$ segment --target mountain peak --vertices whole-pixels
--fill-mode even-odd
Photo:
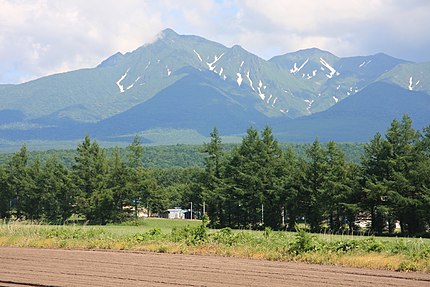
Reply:
[[[113,66],[117,63],[122,59],[124,55],[120,52],[118,52],[101,62],[97,67],[102,67]]]
[[[174,30],[170,28],[167,28],[163,30],[157,35],[161,38],[167,38],[176,37],[180,35],[178,34],[174,31]]]

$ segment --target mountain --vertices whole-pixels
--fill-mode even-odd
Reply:
[[[310,87],[312,92],[309,98],[305,100],[308,104],[308,109],[309,113],[313,113],[323,111],[349,96],[354,94],[364,88],[386,72],[403,63],[407,63],[407,61],[397,59],[381,53],[375,55],[343,58],[340,58],[326,51],[313,48],[274,57],[270,61],[285,69],[289,69],[290,73]]]
[[[396,85],[383,82],[375,82],[353,95],[342,101],[325,111],[288,122],[278,122],[273,126],[278,138],[283,141],[304,142],[308,142],[313,140],[317,137],[322,141],[342,141],[361,142],[370,140],[376,132],[384,133],[393,119],[401,120],[403,114],[408,114],[414,121],[414,127],[417,129],[422,129],[430,124],[430,96],[423,92],[411,91]]]
[[[366,141],[371,133],[387,126],[393,118],[406,112],[414,115],[420,126],[430,122],[426,107],[430,92],[430,63],[414,63],[382,54],[342,58],[315,48],[303,50],[274,57],[267,61],[236,45],[231,48],[198,36],[180,35],[169,28],[159,33],[155,41],[146,44],[129,53],[116,53],[101,62],[97,67],[56,74],[18,85],[0,85],[0,145],[25,141],[68,141],[82,138],[87,133],[101,140],[120,141],[138,133],[142,135],[171,133],[177,139],[169,143],[182,142],[178,131],[184,131],[184,138],[194,133],[201,141],[216,126],[224,136],[241,134],[251,125],[262,127],[267,124],[273,126],[280,138],[293,141],[310,141],[316,136],[329,139]],[[348,126],[354,127],[353,133]]]

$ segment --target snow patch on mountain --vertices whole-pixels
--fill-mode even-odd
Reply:
[[[116,83],[116,84],[119,88],[121,94],[122,93],[126,90],[124,90],[124,86],[120,83],[127,77],[127,75],[130,69],[129,67],[127,70]]]
[[[224,71],[223,67],[221,67],[219,72],[219,76],[222,76],[223,71]]]
[[[254,92],[255,90],[253,86],[253,82],[250,77],[250,71],[248,70],[246,74],[246,76],[250,84],[250,88],[251,87]]]
[[[272,104],[272,106],[273,108],[276,103],[278,98],[279,97],[275,97],[275,98]]]
[[[263,84],[261,80],[259,82],[258,88],[257,86],[258,94],[263,101],[265,100],[265,95],[264,92],[263,94],[261,90],[262,88],[265,89],[265,85],[263,88]]]
[[[362,61],[364,62],[360,64],[359,67],[360,68],[367,66],[372,60],[368,60],[370,61],[365,62],[367,61]]]
[[[241,69],[244,63],[244,61],[242,61],[240,65],[240,67]]]
[[[312,105],[314,102],[314,100],[304,100],[304,102],[308,104],[308,107],[305,109],[309,110],[307,111],[310,112],[310,110],[312,106]]]
[[[411,75],[409,79],[409,84],[408,88],[411,92],[420,82],[420,80],[418,80],[414,85],[413,81],[413,77]]]
[[[306,59],[304,63],[299,67],[297,67],[297,63],[294,63],[294,65],[292,69],[290,69],[290,73],[295,74],[298,72],[308,63],[309,59],[310,58]]]
[[[205,63],[207,64],[210,71],[212,71],[216,68],[215,67],[214,65],[223,57],[224,53],[223,53],[219,56],[215,55],[214,57],[214,61],[210,63],[209,62]]]
[[[338,72],[322,58],[320,58],[320,63],[330,71],[330,73],[325,75],[329,78],[331,78],[335,75],[340,75],[340,73]]]
[[[237,74],[237,80],[238,86],[241,86],[243,79],[241,73],[237,73],[236,76]]]
[[[193,51],[197,56],[199,58],[200,62],[204,62],[203,61],[199,53],[194,49],[193,50]]]
[[[309,79],[307,80],[311,79],[316,76],[317,72],[317,70],[313,70],[311,74],[308,73],[307,75],[306,73],[306,79]],[[305,75],[305,74],[303,74],[303,78]]]
[[[337,97],[334,96],[332,97],[336,104],[339,100]]]
[[[271,94],[268,99],[267,101],[268,105],[273,95]]]

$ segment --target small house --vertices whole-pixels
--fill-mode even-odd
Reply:
[[[189,210],[184,210],[179,207],[176,207],[172,209],[167,209],[167,218],[172,219],[185,219],[185,213]]]

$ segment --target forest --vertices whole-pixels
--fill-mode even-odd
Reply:
[[[187,209],[193,202],[196,217],[200,215],[204,205],[212,227],[224,227],[254,229],[269,227],[273,229],[294,229],[297,223],[304,224],[310,231],[317,232],[323,229],[333,232],[344,230],[358,230],[360,222],[369,222],[368,230],[373,234],[394,234],[399,223],[401,235],[420,236],[428,234],[430,223],[430,126],[421,131],[413,129],[411,118],[406,115],[400,120],[394,119],[384,135],[378,133],[364,146],[360,160],[351,161],[336,142],[322,144],[317,139],[299,152],[290,145],[284,148],[278,143],[269,126],[260,131],[250,126],[239,145],[223,145],[216,127],[210,135],[210,142],[200,148],[202,163],[185,167],[159,167],[145,163],[143,159],[147,147],[143,147],[137,135],[126,149],[104,149],[88,136],[78,145],[73,158],[67,163],[55,153],[43,159],[39,156],[30,156],[25,145],[17,152],[4,160],[0,168],[0,218],[7,220],[33,220],[58,224],[66,222],[71,216],[83,218],[91,224],[103,224],[126,221],[136,216],[133,210],[143,206],[155,214],[176,206]]]

